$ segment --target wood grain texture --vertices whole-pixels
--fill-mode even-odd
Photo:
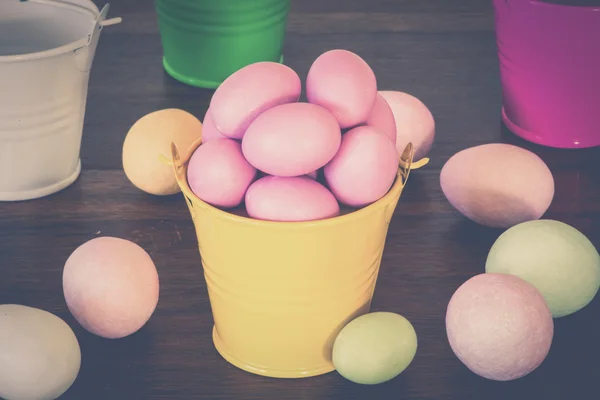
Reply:
[[[374,67],[380,89],[402,90],[420,97],[431,109],[437,122],[437,136],[429,166],[413,172],[392,220],[372,309],[401,313],[414,324],[419,340],[418,354],[407,371],[389,383],[373,387],[353,385],[335,373],[303,380],[276,380],[250,375],[226,363],[216,352],[211,341],[212,318],[193,226],[181,195],[162,198],[145,195],[130,184],[122,172],[121,147],[129,127],[144,114],[166,107],[184,108],[202,119],[213,91],[187,87],[166,76],[161,65],[161,47],[152,2],[145,0],[116,0],[110,16],[124,16],[124,23],[104,30],[92,72],[82,151],[83,173],[74,185],[55,195],[34,201],[0,204],[0,303],[17,303],[42,308],[63,317],[74,329],[82,347],[83,361],[79,378],[62,399],[93,400],[181,400],[201,399],[280,400],[303,399],[382,400],[397,399],[426,400],[596,399],[600,349],[600,296],[577,314],[557,320],[552,352],[539,369],[519,381],[500,383],[484,380],[469,372],[451,352],[445,335],[444,314],[451,295],[468,278],[483,271],[487,252],[502,230],[486,229],[465,220],[453,210],[442,194],[439,184],[440,167],[456,152],[470,146],[492,142],[514,143],[534,151],[548,163],[556,179],[556,197],[546,217],[564,221],[578,228],[600,248],[600,150],[565,151],[542,148],[523,142],[506,131],[500,123],[501,96],[490,2],[478,0],[293,0],[285,52],[286,62],[304,78],[312,61],[321,53],[332,48],[345,48],[359,53]],[[161,286],[159,306],[149,323],[136,334],[121,340],[103,340],[84,331],[67,311],[61,288],[62,268],[70,253],[82,243],[101,234],[131,239],[150,253],[159,271]]]

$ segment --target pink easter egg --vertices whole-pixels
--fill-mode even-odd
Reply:
[[[324,176],[331,191],[340,202],[348,206],[359,207],[375,202],[384,196],[390,189],[397,174],[400,156],[394,145],[382,131],[370,126],[360,126],[349,131],[343,136],[340,148],[336,155],[324,168]]]
[[[374,106],[366,122],[366,125],[375,127],[386,134],[394,144],[396,144],[397,136],[397,131],[395,118],[391,108],[385,99],[378,93]]]
[[[341,132],[336,120],[327,110],[317,105],[299,102],[280,105],[266,111],[254,120],[247,130],[242,142],[243,153],[249,163],[258,169],[270,175],[281,176],[298,176],[311,173],[322,167],[332,159],[338,150],[341,142]]]
[[[341,128],[349,128],[366,122],[376,101],[377,91],[377,83],[375,75],[370,66],[358,55],[350,51],[337,49],[325,52],[316,59],[309,70],[306,81],[306,92],[308,101],[326,108],[335,116]]]
[[[242,68],[230,75],[216,90],[211,99],[210,110],[216,129],[223,134],[233,139],[241,139],[250,123],[263,112],[278,105],[298,101],[301,93],[301,82],[299,76],[290,67],[274,62],[258,62]]]
[[[202,124],[202,143],[206,143],[212,140],[217,139],[223,139],[228,137],[219,132],[213,122],[211,114],[210,109],[208,109],[204,117]]]
[[[481,225],[497,228],[508,228],[523,222],[540,219],[551,205],[555,191],[554,179],[550,170],[541,158],[531,151],[512,145],[500,143],[489,143],[462,150],[451,157],[443,166],[440,175],[441,188],[449,203],[464,216]]]
[[[435,133],[435,122],[432,114],[422,101],[409,94],[397,91],[379,91],[379,93],[386,101],[393,112],[396,124],[396,146],[399,153],[401,154],[409,142],[413,144],[414,150],[413,160],[418,161],[427,156],[431,149],[434,141]]]
[[[104,338],[115,339],[131,335],[147,323],[156,308],[159,296],[159,281],[157,271],[151,258],[140,246],[127,240],[111,237],[99,237],[82,244],[69,257],[65,264],[63,272],[63,291],[68,308],[78,322],[88,331]]]
[[[552,315],[543,297],[535,287],[519,277],[506,274],[481,274],[471,278],[458,288],[450,300],[446,315],[446,327],[449,343],[456,356],[474,373],[490,380],[503,381],[513,380],[525,376],[537,368],[545,359],[551,347],[554,329]]]
[[[236,207],[242,203],[247,189],[255,178],[257,173],[256,169],[246,161],[242,153],[241,144],[233,139],[215,139],[200,146],[193,154],[188,164],[187,178],[189,186],[196,196],[202,200],[217,207],[228,208]]]
[[[319,220],[338,216],[340,212],[339,205],[331,192],[324,186],[307,176],[287,177],[266,176],[254,182],[247,191],[245,203],[248,214],[251,218],[264,220],[293,222]]]

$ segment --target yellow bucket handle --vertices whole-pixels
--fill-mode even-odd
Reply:
[[[419,169],[427,165],[430,161],[429,157],[425,157],[418,161],[410,164],[403,160],[407,157],[401,157],[399,162],[399,166],[403,168],[409,168],[413,170]],[[172,159],[167,158],[165,155],[161,154],[158,157],[159,161],[163,164],[167,166],[173,166],[173,159],[176,153],[178,161],[180,159],[178,150],[175,144],[171,142]],[[196,142],[189,147],[194,150],[201,144]],[[184,163],[188,161],[191,156],[184,158]],[[410,142],[409,145],[413,145]],[[201,138],[199,141],[201,142]]]
[[[189,148],[186,155],[182,158],[175,143],[171,142],[171,161],[161,153],[158,157],[160,162],[173,168],[179,182],[187,182],[187,179],[184,175],[184,166],[190,159],[197,148],[201,145],[202,139],[198,138]],[[430,158],[424,158],[414,163],[412,159],[414,152],[414,147],[412,143],[408,143],[401,155],[399,161],[398,177],[402,180],[402,189],[406,184],[411,170],[421,168],[429,163]],[[194,211],[192,202],[184,192],[184,195],[193,217]],[[390,222],[395,209],[395,205],[388,210],[387,217],[387,222]]]

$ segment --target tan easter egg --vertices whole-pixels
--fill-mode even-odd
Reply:
[[[186,150],[202,136],[202,124],[195,116],[183,110],[177,109],[163,109],[146,115],[138,120],[130,129],[123,144],[122,159],[124,171],[131,183],[139,189],[150,194],[163,196],[175,194],[180,192],[172,167],[164,162],[171,159],[171,143],[175,143],[179,149]]]

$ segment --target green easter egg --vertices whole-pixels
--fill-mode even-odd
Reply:
[[[576,229],[562,222],[551,220],[536,220],[518,224],[505,231],[494,243],[488,255],[486,263],[486,273],[504,273],[517,276],[531,283],[542,293],[554,318],[572,314],[589,304],[600,288],[600,255],[588,238]]]
[[[406,318],[397,314],[388,312],[375,312],[360,316],[349,323],[341,330],[334,343],[333,350],[333,363],[338,373],[352,382],[370,385],[383,383],[396,377],[408,367],[416,354],[417,346],[417,337],[414,328]]]

